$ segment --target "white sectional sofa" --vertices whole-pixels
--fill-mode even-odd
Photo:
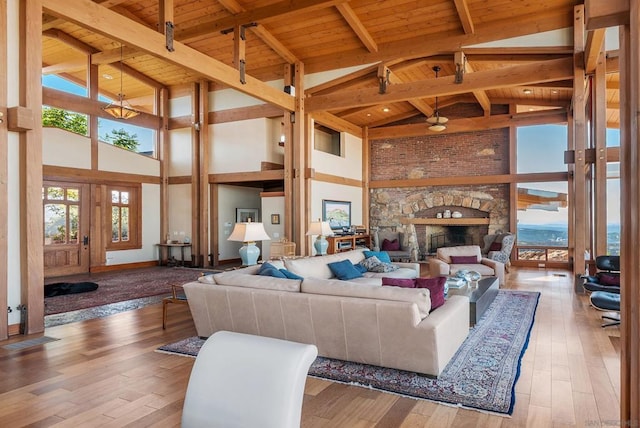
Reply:
[[[462,296],[452,296],[440,307],[431,312],[431,301],[428,289],[419,289],[381,286],[381,277],[390,273],[360,278],[359,282],[334,280],[326,263],[346,259],[359,261],[363,256],[359,250],[334,255],[285,260],[281,262],[286,269],[305,278],[300,280],[278,278],[257,275],[258,266],[208,276],[184,285],[198,335],[205,338],[219,330],[225,330],[271,337],[316,345],[320,356],[412,371],[433,376],[438,376],[467,336],[469,329],[469,298]],[[415,275],[415,266],[395,275]]]

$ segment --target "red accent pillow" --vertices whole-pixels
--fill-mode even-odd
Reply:
[[[618,286],[620,285],[620,276],[618,275],[606,273],[601,272],[597,274],[599,283],[603,285]]]
[[[494,242],[490,245],[489,250],[490,251],[500,251],[502,246],[502,244],[498,242]]]
[[[416,288],[425,288],[429,289],[430,293],[431,303],[431,312],[441,306],[445,303],[444,290],[445,283],[447,278],[443,276],[438,277],[428,278],[416,278]]]
[[[383,241],[382,245],[381,250],[386,251],[399,251],[400,249],[400,244],[398,240],[399,239],[394,239],[391,241],[385,238]]]
[[[475,256],[450,256],[452,265],[453,264],[477,264],[478,260],[477,256],[473,255]]]
[[[403,278],[396,278],[382,277],[382,286],[396,286],[406,288],[415,288],[416,286],[415,279]]]

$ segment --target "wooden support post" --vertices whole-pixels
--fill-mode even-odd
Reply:
[[[364,126],[362,129],[362,224],[369,233],[369,221],[370,199],[370,193],[369,184],[371,179],[370,172],[370,143],[368,135],[368,127]]]
[[[587,184],[585,176],[586,142],[587,137],[586,126],[586,106],[584,58],[585,35],[584,18],[584,5],[574,6],[574,74],[573,97],[573,148],[576,154],[575,161],[570,168],[573,174],[570,184],[573,189],[573,206],[569,208],[574,212],[574,229],[573,244],[568,256],[573,260],[572,270],[574,277],[576,291],[582,292],[580,276],[585,272],[585,255],[586,246],[588,206],[586,198],[587,190]]]
[[[240,82],[244,85],[246,82],[246,71],[245,67],[246,63],[246,40],[245,27],[241,25],[236,25],[234,28],[234,66],[239,70],[240,76]]]
[[[169,168],[171,156],[170,156],[169,133],[168,125],[169,121],[169,92],[167,88],[163,88],[155,93],[159,95],[157,98],[157,113],[161,118],[162,124],[159,130],[157,143],[158,151],[158,159],[160,163],[160,238],[159,242],[164,242],[169,232]]]
[[[207,80],[201,80],[199,83],[199,154],[198,170],[199,174],[199,209],[198,213],[200,250],[198,254],[198,258],[201,262],[199,266],[209,266],[209,259],[208,255],[209,251],[208,233],[209,227],[209,181],[208,177],[209,169],[209,126],[208,115],[209,107],[208,88],[209,86]]]
[[[198,168],[200,163],[199,142],[199,131],[200,127],[199,120],[199,88],[196,82],[191,85],[191,117],[192,121],[191,136],[192,155],[191,164],[191,207],[192,251],[192,263],[196,266],[200,265],[198,257],[200,253],[200,237],[198,213],[199,213],[199,189],[200,191],[199,183],[200,177]]]
[[[308,250],[307,245],[308,241],[305,236],[307,225],[309,218],[307,213],[308,209],[307,193],[308,181],[305,177],[305,171],[309,164],[307,160],[309,155],[310,140],[306,134],[307,120],[304,105],[304,65],[299,62],[295,64],[294,85],[296,89],[295,94],[295,112],[294,121],[292,125],[293,131],[293,165],[294,169],[293,188],[293,231],[292,240],[300,250],[300,255],[307,255]]]
[[[619,26],[620,34],[620,127],[621,153],[620,157],[621,171],[621,312],[620,336],[621,340],[620,417],[620,426],[638,426],[640,422],[640,384],[638,380],[640,373],[640,349],[637,341],[640,336],[640,288],[637,281],[640,276],[640,217],[640,141],[640,123],[638,119],[640,108],[640,84],[638,80],[640,73],[640,0],[630,0],[629,25]]]
[[[508,172],[510,175],[517,174],[517,127],[514,123],[509,126],[509,170]],[[517,232],[517,183],[510,182],[509,185],[509,198],[510,202],[509,219],[509,231],[516,234],[516,241],[518,237]],[[509,114],[515,114],[517,111],[517,106],[514,104],[510,104],[509,109]],[[512,256],[517,260],[517,253],[515,256],[516,251],[512,252]],[[488,231],[492,233],[496,231]]]
[[[282,131],[285,135],[284,158],[284,233],[286,238],[292,241],[294,235],[293,228],[295,216],[293,207],[294,205],[294,183],[293,179],[295,170],[293,154],[294,141],[293,137],[292,114],[285,110],[283,117],[283,127]],[[284,83],[285,87],[294,87],[293,77],[294,73],[293,66],[287,63],[284,67]],[[296,246],[298,252],[301,250]]]
[[[602,44],[600,50],[597,61],[595,71],[595,75],[592,81],[593,85],[592,99],[594,100],[592,117],[595,155],[593,168],[594,172],[594,205],[595,236],[593,248],[592,258],[601,255],[607,254],[607,169],[606,141],[607,107],[605,57],[605,53],[604,44]]]
[[[91,148],[91,169],[95,171],[98,169],[99,159],[99,141],[98,120],[98,116],[90,113],[89,118],[89,133]],[[91,64],[91,55],[87,55],[88,75],[88,87],[89,99],[93,101],[98,101],[99,91],[98,74],[100,66]]]
[[[34,111],[34,129],[20,134],[20,160],[19,169],[21,177],[20,187],[21,201],[21,225],[20,229],[21,245],[21,292],[22,304],[26,306],[26,321],[22,332],[26,334],[40,333],[44,331],[44,300],[43,235],[42,187],[43,183],[42,166],[42,129],[41,118],[42,96],[41,76],[42,56],[41,40],[42,28],[42,0],[22,0],[20,4],[20,33],[19,42],[20,86],[19,90],[20,105]]]

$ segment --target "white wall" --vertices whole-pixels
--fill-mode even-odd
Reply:
[[[91,169],[91,147],[90,138],[68,131],[51,127],[43,128],[43,138],[42,142],[43,156],[43,164],[74,168]]]
[[[270,257],[270,248],[272,242],[281,240],[284,236],[284,208],[285,204],[283,195],[276,197],[262,197],[262,220],[266,233],[271,237],[271,241],[262,241],[262,252],[261,256],[263,260],[268,260]],[[278,214],[280,218],[280,224],[271,224],[271,214]]]
[[[267,142],[270,132],[267,119],[262,118],[226,123],[217,124],[210,127],[210,136],[212,147],[210,151],[210,172],[223,173],[243,171],[260,171],[262,161],[266,161],[271,158]],[[277,145],[275,142],[270,146]]]
[[[145,175],[159,176],[160,172],[160,162],[156,159],[151,158],[147,156],[141,155],[119,147],[114,146],[108,143],[98,143],[98,169],[104,171],[108,171],[126,173],[131,173]]]
[[[169,156],[170,160],[169,167],[169,176],[173,177],[178,176],[190,176],[192,169],[192,156],[191,133],[191,128],[183,128],[170,131],[169,136]]]
[[[238,186],[220,185],[218,191],[219,206],[217,207],[218,211],[219,225],[218,233],[219,239],[219,254],[217,260],[239,259],[239,250],[242,245],[242,242],[226,241],[232,231],[236,221],[236,208],[261,208],[260,190],[252,188]],[[255,244],[260,247],[262,246],[259,242]],[[260,212],[261,220],[264,213]]]
[[[170,239],[174,239],[174,232],[178,232],[178,236],[182,232],[191,239],[192,226],[191,203],[191,184],[175,184],[168,187],[168,218],[169,216],[168,230],[171,235]],[[164,236],[163,240],[168,239]]]
[[[338,156],[316,150],[312,150],[312,157],[311,166],[318,172],[360,180],[362,179],[362,139],[347,133],[343,133],[344,151],[343,156]]]

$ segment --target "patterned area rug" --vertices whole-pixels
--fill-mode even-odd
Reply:
[[[45,298],[45,315],[55,314],[89,308],[113,303],[127,301],[151,296],[171,294],[171,285],[177,285],[196,280],[202,271],[197,269],[161,267],[153,267],[149,268],[134,269],[110,272],[98,273],[76,277],[64,277],[71,281],[91,280],[99,285],[97,290],[79,294],[71,294]],[[51,282],[59,282],[62,278],[53,278]]]
[[[416,373],[320,357],[311,366],[309,374],[313,376],[367,387],[408,396],[500,414],[512,414],[515,401],[514,387],[520,373],[521,359],[527,347],[540,293],[534,292],[501,290],[479,323],[475,326],[438,379],[427,378]],[[204,341],[196,336],[158,348],[159,352],[173,353],[195,357]]]

